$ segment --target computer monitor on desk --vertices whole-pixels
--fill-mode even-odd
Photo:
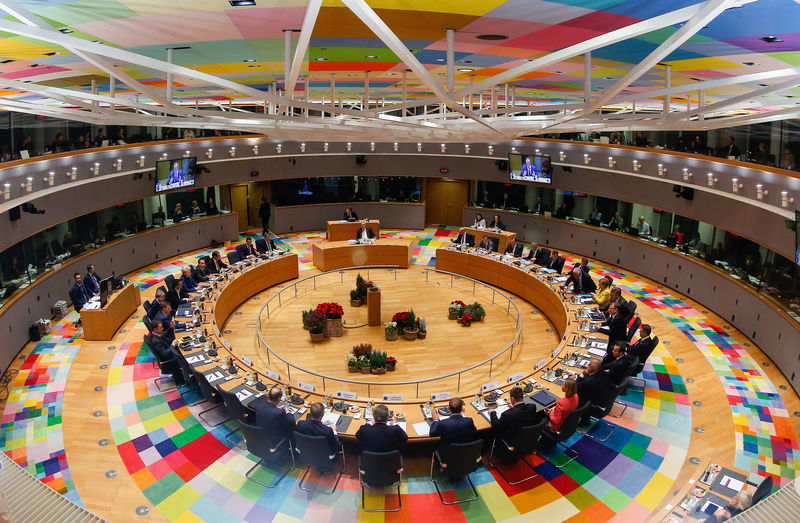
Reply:
[[[113,291],[112,285],[112,281],[113,277],[109,277],[102,279],[99,283],[101,297],[101,301],[104,291],[106,296]]]
[[[101,284],[100,297],[100,307],[103,308],[105,307],[108,301],[108,300],[109,293],[108,286],[102,286]]]

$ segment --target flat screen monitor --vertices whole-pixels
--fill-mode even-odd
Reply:
[[[107,294],[111,292],[112,292],[112,282],[111,284],[112,277],[108,277],[103,279],[99,282],[99,284],[101,295],[105,291]]]
[[[108,301],[108,296],[109,294],[108,289],[106,286],[105,288],[101,287],[100,296],[100,304],[101,308],[105,307]]]
[[[193,186],[195,184],[196,166],[196,157],[183,158],[158,161],[156,165],[156,175],[155,192],[157,193],[173,189]]]
[[[795,210],[795,232],[796,238],[795,259],[795,263],[800,265],[800,210]]]
[[[508,160],[510,179],[516,181],[535,182],[547,184],[552,184],[552,168],[550,156],[541,154],[527,155],[516,153],[509,153]]]

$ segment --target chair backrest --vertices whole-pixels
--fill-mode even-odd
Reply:
[[[244,258],[249,254],[247,246],[244,242],[243,244],[237,245],[235,249],[238,255],[242,258]]]
[[[143,301],[143,305],[145,312],[145,314],[149,313],[150,305],[151,307],[151,303],[149,300],[145,300]]]
[[[240,261],[242,259],[236,251],[232,251],[228,253],[227,254],[227,258],[230,265],[234,264]]]
[[[771,494],[773,486],[773,480],[772,476],[766,476],[764,480],[760,483],[753,494],[751,506],[753,506],[764,499]]]
[[[637,308],[637,303],[633,300],[632,299],[627,301],[624,307],[626,312],[626,321],[630,321],[630,320],[633,316]]]
[[[359,456],[359,472],[361,479],[364,484],[376,487],[383,487],[395,484],[401,480],[401,474],[403,467],[403,461],[402,456],[399,450],[387,452],[377,452],[363,451]]]
[[[191,380],[191,377],[195,374],[191,367],[177,348],[173,347],[172,350],[173,355],[178,363],[183,375],[184,379],[187,383]]]
[[[296,431],[293,433],[295,441],[295,447],[297,458],[302,464],[320,467],[324,467],[330,465],[330,448],[326,438],[323,436],[316,436],[304,434]]]
[[[152,332],[153,328],[153,323],[151,319],[146,315],[144,315],[142,320],[148,331]]]
[[[228,414],[239,422],[243,422],[246,418],[247,411],[235,393],[222,389],[220,385],[216,385],[216,389],[221,396],[225,405]]]
[[[466,443],[453,443],[448,446],[444,460],[447,465],[444,471],[447,475],[454,476],[465,476],[477,470],[481,457],[482,440],[479,439],[475,441]]]
[[[167,288],[163,285],[158,287],[157,291],[161,291],[166,295],[167,291],[168,292]]]
[[[576,431],[580,421],[586,410],[590,407],[591,403],[585,403],[584,405],[577,408],[570,413],[564,421],[556,435],[555,441],[558,442],[564,441],[573,435]]]
[[[491,237],[489,238],[492,245],[492,249],[490,249],[494,252],[498,251],[499,243],[499,239],[494,237]]]
[[[266,253],[268,250],[267,242],[264,238],[260,238],[256,240],[255,241],[255,249],[262,253]]]
[[[628,376],[632,376],[638,367],[639,361],[639,357],[635,356],[630,362],[628,366],[627,370],[622,381],[623,385],[625,380]],[[620,385],[619,383],[614,385]]]
[[[270,458],[270,443],[267,436],[267,431],[263,427],[249,424],[240,421],[239,423],[243,437],[244,437],[248,451],[254,455],[265,460]]]
[[[509,442],[510,446],[514,448],[514,453],[518,456],[525,456],[532,453],[536,449],[537,443],[543,430],[546,428],[549,422],[549,418],[545,417],[540,422],[534,425],[524,426],[519,429],[515,435],[512,442]]]
[[[219,396],[217,395],[205,376],[204,376],[202,372],[194,372],[194,374],[202,395],[207,401],[219,403]]]
[[[55,255],[59,255],[65,252],[62,246],[58,240],[57,239],[53,239],[50,243],[52,249]]]
[[[211,259],[207,254],[206,256],[202,256],[198,261],[205,260],[206,265],[207,269],[211,267]]]
[[[167,288],[167,289],[172,290],[174,285],[175,279],[174,275],[170,274],[169,274],[164,278],[164,282]]]
[[[653,337],[651,346],[649,350],[644,353],[639,353],[640,361],[640,365],[643,367],[647,360],[660,342],[659,338],[656,336]]]
[[[621,385],[615,386],[611,395],[608,399],[607,403],[601,406],[603,409],[603,416],[608,415],[613,408],[615,402],[619,395],[623,393],[627,387],[627,383],[623,382]]]
[[[630,342],[634,335],[637,331],[641,325],[641,319],[637,316],[629,328],[627,332],[627,341]]]

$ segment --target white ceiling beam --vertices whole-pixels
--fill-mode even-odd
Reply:
[[[288,78],[285,81],[287,97],[291,98],[290,94],[293,93],[309,44],[318,15],[322,4],[322,0],[309,0],[307,6],[297,45],[293,58]]]

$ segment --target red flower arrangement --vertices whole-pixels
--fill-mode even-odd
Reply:
[[[461,323],[466,326],[470,326],[473,320],[473,317],[469,314],[464,314],[458,319],[459,323]]]
[[[397,361],[395,357],[393,357],[389,356],[388,358],[387,356],[387,363],[396,363]]]
[[[405,328],[409,326],[409,312],[404,311],[396,313],[393,317],[391,321],[397,323],[398,331],[402,333]]]
[[[328,319],[336,319],[341,318],[344,312],[342,307],[338,304],[334,302],[328,303],[319,303],[315,311],[323,315]]]

